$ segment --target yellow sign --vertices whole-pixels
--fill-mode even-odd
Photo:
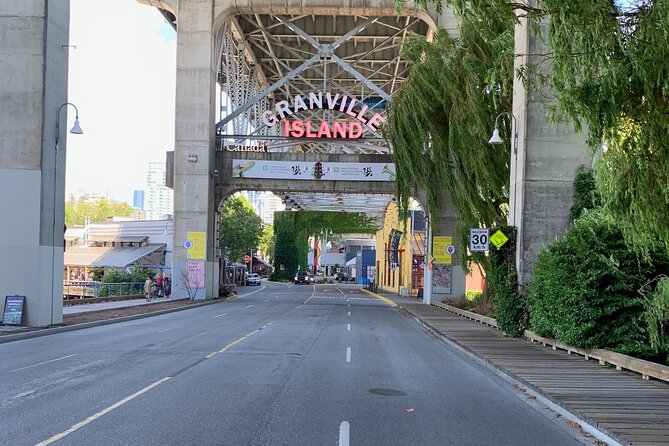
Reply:
[[[448,265],[452,264],[452,255],[447,253],[447,247],[452,244],[452,236],[433,236],[433,263],[443,265]]]
[[[198,260],[206,260],[206,232],[190,232],[190,230],[187,234],[187,238],[192,242],[192,247],[187,250],[187,259]]]
[[[498,249],[499,249],[509,240],[507,236],[500,230],[497,230],[489,239],[492,244]]]

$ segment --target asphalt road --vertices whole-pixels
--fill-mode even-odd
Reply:
[[[582,443],[548,413],[535,409],[510,385],[423,331],[418,324],[383,302],[370,297],[351,285],[282,285],[265,283],[237,300],[149,318],[8,343],[0,345],[0,443],[4,445],[340,445],[569,445]]]

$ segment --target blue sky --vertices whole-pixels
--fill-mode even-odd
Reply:
[[[78,107],[83,135],[68,135],[66,195],[80,189],[94,192],[109,192],[111,198],[132,203],[132,190],[145,188],[147,166],[150,161],[164,161],[166,151],[174,148],[174,118],[176,34],[157,10],[130,0],[71,0],[70,44],[77,47],[69,49],[69,100]],[[70,112],[70,126],[73,118]]]

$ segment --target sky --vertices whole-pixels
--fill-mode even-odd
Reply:
[[[174,118],[176,59],[176,33],[155,8],[140,4],[133,0],[71,0],[70,43],[69,56],[69,77],[68,98],[78,109],[83,135],[68,135],[67,146],[66,196],[81,189],[89,192],[108,193],[111,199],[132,203],[133,189],[146,189],[146,174],[149,161],[165,162],[165,152],[174,149]],[[74,114],[69,110],[68,130],[73,125]]]

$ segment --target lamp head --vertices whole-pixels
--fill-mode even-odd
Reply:
[[[70,129],[70,133],[75,134],[83,134],[83,131],[80,126],[79,122],[78,117],[77,117],[71,130]]]
[[[497,127],[496,126],[491,137],[488,143],[492,145],[497,145],[502,144],[502,140],[500,136],[499,131]]]

